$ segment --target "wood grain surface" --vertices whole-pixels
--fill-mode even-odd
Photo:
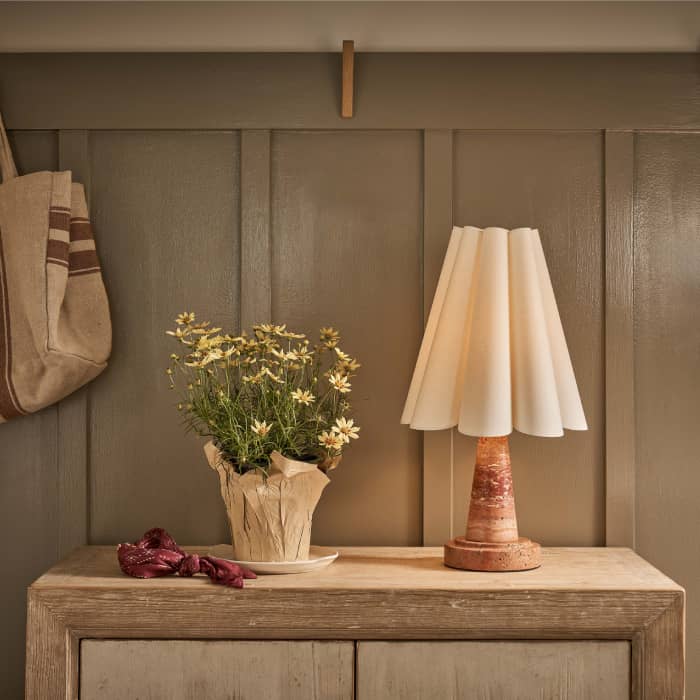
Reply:
[[[81,639],[400,640],[626,640],[631,643],[633,698],[681,700],[683,691],[684,637],[684,594],[681,588],[628,549],[545,549],[543,568],[529,572],[492,574],[457,571],[443,567],[439,548],[341,548],[339,560],[327,569],[307,574],[259,577],[240,591],[213,585],[204,578],[131,579],[119,573],[114,547],[82,547],[34,583],[30,590],[27,678],[28,700],[58,696],[77,697],[78,646]]]
[[[133,698],[144,700],[195,700],[233,698],[237,700],[255,700],[262,698],[297,700],[354,700],[354,646],[352,642],[278,641],[146,641],[86,640],[80,645],[80,700],[125,700]]]
[[[542,567],[526,572],[465,572],[443,566],[442,547],[339,547],[340,557],[333,565],[314,572],[279,576],[264,576],[246,583],[246,590],[348,589],[472,591],[527,591],[534,587],[540,591],[630,591],[681,592],[681,588],[672,580],[627,548],[544,548]],[[32,584],[32,591],[56,589],[71,591],[96,587],[100,589],[128,589],[133,591],[172,590],[197,590],[206,579],[189,579],[173,576],[140,581],[121,574],[116,557],[116,548],[111,546],[82,547],[54,566]],[[184,546],[186,551],[204,554],[214,551],[217,546],[196,546]],[[216,586],[214,592],[226,590]]]
[[[357,677],[357,700],[460,700],[467,698],[486,700],[548,699],[567,700],[630,700],[630,642],[600,641],[571,642],[358,642]]]

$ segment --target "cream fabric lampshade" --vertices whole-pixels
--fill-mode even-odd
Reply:
[[[506,229],[494,227],[483,229],[467,226],[453,229],[401,421],[416,429],[435,430],[457,426],[460,432],[471,436],[490,437],[509,435],[513,429],[532,435],[548,437],[561,436],[564,428],[585,431],[587,427],[538,231],[530,228]]]

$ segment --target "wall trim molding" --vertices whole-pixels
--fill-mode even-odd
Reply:
[[[76,547],[88,544],[89,532],[89,451],[88,406],[90,386],[88,385],[57,403],[58,496],[58,556],[63,557]],[[62,170],[72,170],[75,176],[74,180],[83,184],[89,205],[90,197],[89,133],[85,130],[74,131],[60,130],[58,134],[58,167]]]
[[[0,54],[0,97],[7,128],[18,129],[380,129],[406,129],[565,130],[700,129],[700,92],[697,54],[567,54],[359,53],[356,57],[355,117],[346,120],[340,117],[341,54],[327,53],[213,54],[104,54]]]
[[[424,180],[423,271],[424,324],[427,321],[448,243],[453,223],[453,132],[449,130],[425,130],[424,135]],[[453,537],[454,483],[453,430],[423,431],[423,545],[440,545]]]
[[[635,547],[635,414],[634,391],[634,321],[633,316],[634,282],[633,278],[634,264],[633,195],[634,185],[634,133],[605,131],[605,174],[605,381],[606,545]]]

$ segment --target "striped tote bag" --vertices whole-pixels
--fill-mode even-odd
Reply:
[[[108,302],[99,264],[82,184],[72,183],[71,172],[39,172],[18,176],[4,126],[0,117],[0,283],[0,422],[33,412],[58,401],[94,378],[105,368],[111,349],[111,326]]]

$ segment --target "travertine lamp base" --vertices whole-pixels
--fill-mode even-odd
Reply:
[[[454,568],[481,571],[516,571],[536,568],[541,565],[541,549],[539,544],[518,536],[508,438],[502,437],[479,438],[478,443],[466,534],[447,543],[444,547],[444,561],[446,565]]]

